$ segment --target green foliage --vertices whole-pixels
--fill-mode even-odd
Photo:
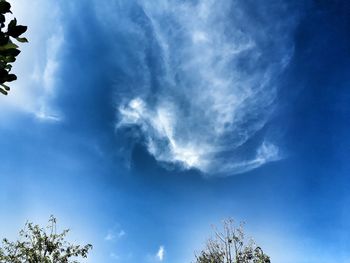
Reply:
[[[9,22],[6,29],[5,20],[5,14],[11,13],[11,5],[5,0],[0,0],[0,93],[7,95],[10,88],[4,83],[13,81],[17,79],[16,75],[10,73],[12,66],[10,63],[16,62],[16,58],[20,52],[17,45],[13,41],[14,39],[19,42],[23,43],[28,41],[27,39],[21,36],[27,29],[27,27],[22,25],[17,25],[17,21],[15,17]]]
[[[223,228],[222,232],[215,229],[215,236],[207,241],[205,249],[200,252],[196,257],[196,263],[270,263],[270,258],[265,254],[261,248],[257,246],[253,240],[247,240],[244,234],[242,223],[239,227],[235,227],[234,223],[232,219],[224,220]]]
[[[56,233],[56,219],[52,215],[49,220],[49,224],[46,228],[46,230],[32,223],[26,223],[25,228],[19,232],[20,239],[14,242],[10,242],[9,240],[3,238],[3,245],[0,249],[0,263],[77,263],[77,258],[81,257],[86,258],[89,251],[92,247],[92,245],[88,244],[84,246],[77,245],[73,245],[65,240],[65,238],[69,230],[65,230],[60,233]]]

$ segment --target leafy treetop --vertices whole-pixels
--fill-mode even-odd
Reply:
[[[56,226],[56,217],[51,216],[49,220],[49,224],[46,228],[46,230],[32,223],[27,222],[24,229],[19,232],[20,237],[18,241],[12,242],[6,239],[3,239],[3,244],[0,248],[0,263],[78,263],[77,259],[80,257],[85,258],[87,257],[88,253],[92,248],[91,243],[83,246],[79,245],[74,245],[65,240],[65,238],[69,230],[65,230],[61,233],[57,233]]]
[[[228,219],[223,222],[223,230],[219,232],[216,228],[214,237],[208,240],[206,246],[196,257],[195,263],[271,263],[269,256],[266,255],[260,247],[256,245],[253,239],[247,240],[244,233],[242,224],[238,227],[235,226],[232,219]]]

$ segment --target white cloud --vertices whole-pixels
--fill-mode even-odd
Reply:
[[[120,258],[120,256],[115,253],[111,252],[113,253],[110,253],[110,257],[114,260],[119,260]]]
[[[243,173],[249,171],[267,163],[275,161],[277,161],[283,158],[283,156],[280,152],[278,147],[271,143],[267,142],[264,141],[257,150],[255,155],[252,159],[244,161],[231,163],[226,165],[226,169],[235,171],[235,173]]]
[[[63,28],[61,26],[57,27],[57,32],[56,32],[47,40],[46,63],[43,73],[42,79],[43,81],[43,86],[46,90],[46,91],[50,93],[54,91],[53,90],[55,83],[55,75],[59,67],[58,56],[64,42],[63,32]]]
[[[51,0],[34,0],[32,1],[20,0],[10,1],[14,15],[17,19],[19,24],[27,25],[28,29],[25,35],[28,39],[30,43],[24,43],[20,45],[21,53],[15,63],[12,71],[18,76],[18,80],[10,84],[11,90],[8,96],[0,96],[0,109],[8,114],[2,114],[2,118],[12,113],[17,112],[28,113],[42,121],[58,121],[62,119],[59,112],[53,108],[50,101],[55,97],[55,87],[57,83],[57,72],[60,66],[60,52],[64,44],[64,31],[61,25],[61,17],[59,4],[55,1]]]
[[[46,110],[45,106],[46,106],[45,104],[41,106],[36,113],[35,111],[35,117],[39,120],[49,122],[58,122],[62,120],[62,118],[60,115],[56,114],[50,110],[51,111]]]
[[[282,20],[278,15],[271,14],[264,5],[254,5],[255,10],[263,20],[257,21],[249,12],[250,8],[238,1],[224,1],[202,0],[194,2],[166,1],[139,1],[152,29],[153,37],[157,42],[157,54],[159,61],[149,66],[146,53],[150,51],[142,46],[133,46],[134,50],[128,50],[128,54],[135,51],[139,72],[132,64],[128,73],[128,63],[121,66],[125,74],[142,81],[138,86],[132,86],[132,92],[122,92],[117,100],[119,107],[119,117],[118,128],[137,126],[145,139],[148,150],[159,162],[177,164],[184,169],[195,168],[209,174],[214,173],[234,174],[250,170],[281,158],[280,149],[266,137],[246,146],[267,124],[272,114],[278,88],[275,79],[287,65],[294,49],[289,40],[293,26],[289,21]],[[142,26],[130,19],[127,30],[123,32],[136,43],[145,43],[149,42],[142,30]],[[157,72],[154,65],[160,68]]]
[[[132,99],[129,104],[120,108],[120,113],[122,114],[122,118],[118,125],[118,127],[137,124],[141,127],[144,132],[148,135],[147,139],[148,149],[153,155],[157,156],[157,159],[161,161],[171,161],[181,163],[185,168],[200,167],[204,169],[206,165],[206,161],[201,157],[207,152],[204,145],[195,145],[191,143],[183,144],[175,138],[174,131],[174,123],[176,118],[175,114],[172,110],[170,105],[159,107],[156,112],[153,112],[147,108],[144,102],[140,98]],[[158,142],[163,141],[163,147],[159,147]]]
[[[126,232],[122,229],[116,229],[119,227],[114,227],[114,228],[109,230],[104,238],[105,241],[112,241],[117,240],[121,238],[126,235]]]
[[[105,237],[104,240],[109,241],[110,241],[115,239],[115,237],[112,233],[108,233]]]
[[[156,253],[156,257],[158,261],[163,261],[165,256],[165,251],[164,246],[160,246],[158,252]]]

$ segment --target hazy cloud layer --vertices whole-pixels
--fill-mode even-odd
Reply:
[[[119,23],[120,37],[128,38],[126,46],[120,48],[120,68],[125,82],[120,89],[117,97],[118,117],[118,129],[134,127],[135,137],[143,139],[149,152],[160,162],[166,164],[175,164],[185,169],[194,168],[206,173],[216,173],[231,174],[244,172],[281,158],[279,147],[266,137],[255,138],[257,133],[262,130],[269,120],[274,109],[278,87],[277,78],[287,65],[292,55],[293,47],[289,39],[293,30],[294,18],[285,19],[285,15],[289,7],[282,2],[273,4],[251,5],[244,1],[214,1],[210,0],[192,1],[170,1],[139,1],[139,5],[118,6],[119,9],[127,10]]]

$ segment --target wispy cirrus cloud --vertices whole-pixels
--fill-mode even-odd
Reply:
[[[117,100],[119,117],[117,127],[120,132],[126,127],[130,128],[135,127],[136,138],[143,138],[149,152],[161,163],[174,164],[184,169],[194,168],[208,174],[233,174],[248,171],[269,162],[279,160],[282,156],[278,146],[267,136],[255,136],[261,133],[273,114],[278,88],[277,78],[288,64],[293,52],[293,45],[290,40],[294,24],[294,19],[284,19],[289,6],[282,1],[274,5],[251,5],[243,1],[220,1],[204,0],[193,2],[170,0],[166,1],[141,1],[135,15],[132,11],[123,17],[123,34],[134,40],[134,45],[121,48],[130,58],[121,56],[123,76],[127,79],[133,77],[138,79],[137,83],[131,81],[124,87],[132,91],[120,89]],[[132,62],[128,65],[127,59]]]

